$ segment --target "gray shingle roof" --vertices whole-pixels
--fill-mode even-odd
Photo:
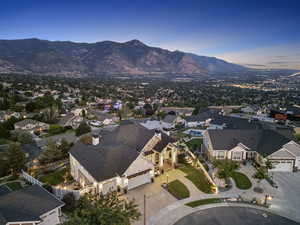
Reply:
[[[253,151],[256,151],[262,155],[265,156],[269,155],[278,150],[285,144],[289,142],[290,139],[272,130],[263,129],[257,130],[245,130],[235,129],[231,130],[229,129],[227,130],[208,130],[209,135],[212,143],[213,149],[218,150],[229,150],[235,147],[238,143],[242,143]]]
[[[206,121],[208,119],[212,119],[218,116],[221,111],[220,109],[212,109],[206,108],[202,110],[196,115],[193,115],[186,118],[186,121],[189,122],[197,122]]]
[[[164,119],[163,118],[163,122],[168,123],[172,123],[176,120],[177,116],[175,115],[166,115]]]
[[[104,131],[100,133],[101,137],[100,142],[97,146],[91,145],[87,145],[79,141],[74,145],[70,151],[70,153],[89,173],[93,178],[99,182],[116,176],[117,174],[122,175],[137,157],[139,153],[150,139],[154,136],[155,132],[154,130],[149,130],[137,123],[129,121],[123,121],[120,126],[111,131]],[[162,132],[162,143],[157,147],[157,151],[159,151],[170,142],[174,142],[174,140]]]
[[[211,124],[220,125],[226,125],[225,128],[228,129],[258,129],[262,127],[260,123],[255,121],[248,122],[250,121],[248,119],[238,118],[239,117],[221,116],[220,115],[216,117],[211,122]]]
[[[64,203],[56,198],[51,194],[47,191],[41,187],[37,185],[33,185],[26,188],[16,191],[7,194],[0,197],[0,225],[4,225],[8,222],[31,221],[36,221],[40,220],[41,215],[50,211],[56,208],[64,205]]]

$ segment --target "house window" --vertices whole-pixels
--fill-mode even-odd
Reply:
[[[217,157],[215,158],[220,159],[224,159],[225,157],[225,152],[223,151],[217,151]]]
[[[243,152],[232,152],[232,160],[242,160]]]

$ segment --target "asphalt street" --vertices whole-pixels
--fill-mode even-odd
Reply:
[[[233,224],[240,225],[298,225],[300,224],[290,220],[276,215],[256,209],[243,207],[216,207],[218,208],[213,208],[199,211],[195,213],[189,215],[179,220],[175,225],[235,225]]]

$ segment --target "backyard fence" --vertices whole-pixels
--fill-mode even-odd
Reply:
[[[35,178],[30,175],[24,171],[22,169],[22,174],[23,178],[32,184],[36,184],[40,186],[43,186],[44,184]]]
[[[76,200],[78,200],[80,197],[81,196],[87,193],[94,193],[94,195],[96,191],[94,186],[88,186],[80,190],[75,190],[63,188],[60,188],[52,186],[52,191],[55,196],[60,199],[62,199],[66,194],[71,193],[73,194]],[[44,183],[43,183],[30,175],[24,171],[22,171],[22,175],[24,179],[32,184],[36,184],[42,187],[43,187]]]

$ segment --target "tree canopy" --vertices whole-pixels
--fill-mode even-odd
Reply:
[[[62,225],[130,225],[134,221],[138,220],[141,215],[139,211],[137,206],[134,201],[128,201],[119,199],[116,191],[108,194],[99,196],[94,196],[88,195],[83,197],[79,200],[78,205],[75,210],[70,216],[68,221]]]

